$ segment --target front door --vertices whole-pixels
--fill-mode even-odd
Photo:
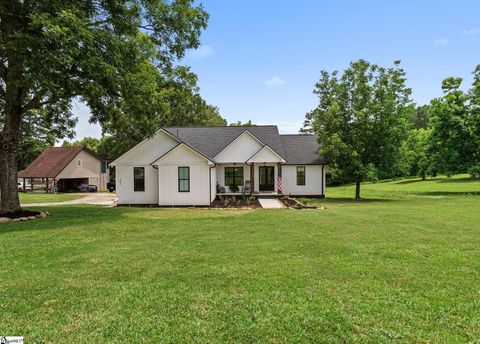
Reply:
[[[262,191],[274,191],[274,166],[259,166],[259,190]]]

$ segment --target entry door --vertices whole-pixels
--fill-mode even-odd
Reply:
[[[274,166],[259,166],[259,190],[262,191],[274,191]]]

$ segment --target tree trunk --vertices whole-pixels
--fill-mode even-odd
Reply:
[[[17,176],[18,172],[17,161],[17,148],[16,144],[11,144],[5,143],[5,137],[1,137],[0,140],[1,144],[0,149],[0,202],[0,214],[4,214],[21,210],[18,194]]]
[[[361,199],[360,194],[360,188],[361,182],[360,178],[357,178],[356,181],[355,198],[355,200],[359,200]]]

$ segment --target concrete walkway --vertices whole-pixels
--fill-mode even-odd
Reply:
[[[97,205],[101,205],[109,207],[115,206],[117,199],[116,195],[113,193],[83,193],[78,195],[84,196],[84,197],[73,200],[61,202],[51,202],[39,203],[21,204],[22,207],[33,207],[54,206],[75,205],[88,204]]]
[[[273,209],[285,208],[285,207],[278,199],[274,198],[258,198],[259,203],[261,204],[262,208]]]

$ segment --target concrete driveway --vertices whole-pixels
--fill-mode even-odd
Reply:
[[[21,204],[22,207],[51,206],[77,205],[84,204],[100,205],[110,207],[114,207],[117,201],[116,193],[79,193],[73,195],[80,195],[84,197],[69,201],[59,202],[34,203],[26,204]]]

